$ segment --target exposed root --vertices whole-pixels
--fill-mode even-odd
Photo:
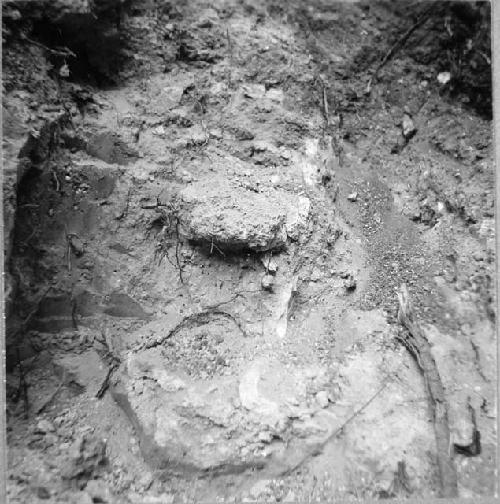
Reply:
[[[234,322],[244,337],[248,337],[248,335],[241,323],[235,316],[227,312],[214,308],[210,308],[203,311],[187,316],[171,330],[168,333],[168,334],[158,341],[147,343],[139,348],[138,350],[152,348],[163,344],[167,340],[179,333],[183,329],[193,326],[202,325],[208,323],[212,317],[217,316],[229,319]]]
[[[450,448],[450,434],[448,420],[448,410],[444,390],[436,364],[430,350],[430,346],[422,330],[413,319],[413,310],[411,305],[408,291],[404,283],[398,294],[399,305],[398,320],[404,329],[399,332],[397,337],[408,350],[417,363],[423,375],[428,393],[436,440],[437,458],[440,476],[441,492],[441,497],[458,497],[458,489],[457,474]]]

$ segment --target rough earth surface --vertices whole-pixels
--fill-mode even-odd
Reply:
[[[471,28],[457,7],[439,7],[376,73],[377,66],[397,40],[421,18],[427,3],[351,2],[214,1],[84,2],[5,1],[3,7],[3,129],[8,393],[9,497],[11,503],[297,502],[440,495],[435,438],[425,380],[417,363],[398,339],[397,290],[405,282],[414,303],[416,320],[429,342],[449,405],[450,447],[461,497],[493,496],[495,490],[496,394],[494,179],[487,45],[482,28],[485,5]]]

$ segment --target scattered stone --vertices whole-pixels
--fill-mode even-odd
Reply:
[[[348,200],[352,202],[356,202],[358,198],[358,193],[356,192],[352,192],[354,193],[349,194],[347,198]]]
[[[219,128],[214,128],[210,130],[209,133],[210,138],[215,138],[213,139],[219,140],[223,138],[223,134],[221,129]]]
[[[258,434],[259,441],[260,441],[264,443],[269,443],[272,441],[273,437],[272,433],[269,431],[263,431]]]
[[[270,254],[265,254],[260,257],[260,259],[262,263],[266,269],[267,272],[271,274],[275,274],[277,272],[278,268],[278,264]]]
[[[356,289],[357,283],[355,279],[352,275],[349,275],[344,281],[344,286],[346,290],[351,291]]]
[[[248,130],[242,128],[238,128],[234,130],[235,137],[236,139],[242,141],[249,140],[253,140],[255,136],[254,133],[253,133]]]
[[[310,279],[312,282],[316,282],[322,279],[323,275],[322,270],[316,267],[315,267],[312,272],[310,278]]]
[[[267,274],[262,278],[261,285],[263,290],[267,291],[272,292],[274,288],[274,278],[271,274]]]
[[[439,83],[443,85],[448,83],[451,80],[451,76],[450,72],[442,72],[438,74],[437,79]]]
[[[157,198],[151,197],[147,197],[141,200],[141,208],[144,209],[154,209],[158,207],[158,202]]]
[[[321,408],[324,408],[328,407],[329,403],[329,396],[327,391],[321,391],[316,394],[316,400]]]
[[[113,495],[108,486],[104,481],[100,480],[91,480],[86,484],[85,490],[91,497],[94,503],[96,502],[103,503],[109,503],[113,502]]]
[[[402,129],[403,137],[404,137],[406,141],[408,141],[416,134],[417,130],[412,119],[409,114],[404,114],[402,124]]]
[[[50,491],[44,486],[38,486],[36,489],[36,494],[38,498],[45,500],[50,498],[51,496]]]
[[[79,257],[83,255],[85,251],[85,245],[83,241],[79,238],[75,236],[71,236],[70,240],[70,244],[73,251],[77,257]]]
[[[242,87],[244,96],[248,98],[255,99],[259,99],[263,98],[266,92],[265,87],[263,84],[247,84]]]
[[[270,100],[280,104],[283,103],[284,97],[284,95],[283,90],[275,88],[270,88],[266,93],[266,98]]]
[[[54,426],[50,421],[46,419],[43,419],[38,422],[34,431],[35,434],[41,434],[52,433],[56,430]]]

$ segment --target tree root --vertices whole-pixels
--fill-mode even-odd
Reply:
[[[425,380],[436,439],[437,459],[439,469],[441,490],[441,497],[458,497],[457,471],[453,461],[448,420],[448,409],[443,385],[428,342],[422,330],[413,319],[413,309],[411,305],[408,291],[404,283],[398,294],[399,305],[398,320],[403,327],[397,337],[408,350],[417,363]]]

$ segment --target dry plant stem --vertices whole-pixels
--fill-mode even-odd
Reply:
[[[31,44],[39,47],[55,55],[65,57],[72,57],[76,58],[76,54],[66,47],[62,48],[62,50],[57,50],[50,48],[47,46],[41,43],[31,39],[24,35],[22,38]]]
[[[313,446],[303,458],[296,464],[282,473],[282,476],[290,474],[303,464],[306,460],[319,454],[325,445],[342,433],[346,426],[363,412],[385,389],[391,381],[388,377],[379,388],[364,404],[342,423],[342,425],[335,430],[322,441]]]
[[[325,119],[327,127],[330,125],[329,115],[329,111],[328,100],[327,94],[325,86],[323,86],[323,106]]]
[[[64,378],[63,378],[56,389],[44,402],[36,411],[36,414],[39,414],[43,412],[52,402],[58,394],[60,390],[61,390],[64,383]]]
[[[413,319],[413,311],[406,286],[402,285],[398,295],[399,303],[398,320],[404,329],[398,334],[398,338],[408,350],[417,363],[423,375],[428,393],[432,419],[436,438],[437,459],[439,470],[442,497],[458,497],[458,489],[457,474],[450,448],[450,434],[448,420],[448,410],[444,390],[436,364],[430,350],[430,346],[422,330]]]
[[[382,60],[378,65],[375,70],[367,85],[366,92],[368,95],[371,91],[371,85],[377,81],[378,74],[381,69],[394,55],[399,49],[401,49],[411,35],[421,26],[429,19],[434,9],[434,5],[430,5],[432,6],[426,9],[416,22],[393,44]]]
[[[152,348],[163,344],[165,341],[174,336],[182,329],[192,324],[200,323],[198,322],[206,323],[210,316],[219,316],[233,321],[241,332],[244,337],[249,337],[239,320],[233,315],[227,312],[213,308],[209,308],[207,309],[190,315],[185,317],[164,337],[161,340],[147,343],[136,348],[136,351]]]
[[[176,240],[177,238],[175,253],[177,265],[179,273],[179,279],[181,284],[184,284],[183,273],[183,269],[179,256],[179,250],[181,245],[180,238],[180,234],[179,230],[180,222],[178,218],[177,217],[176,226]]]
[[[100,399],[102,398],[109,387],[110,379],[113,373],[117,367],[116,363],[110,366],[109,367],[107,373],[95,395],[96,399]]]

